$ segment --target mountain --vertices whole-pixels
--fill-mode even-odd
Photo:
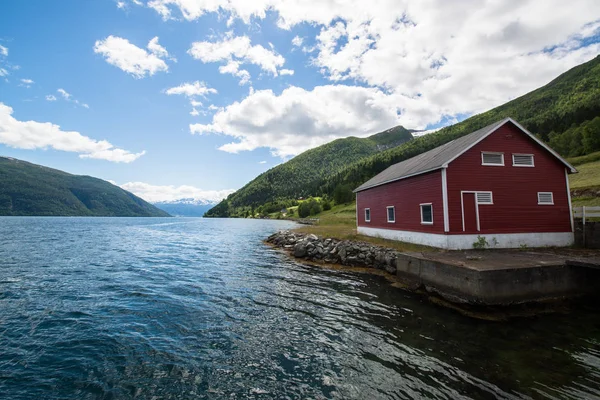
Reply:
[[[202,217],[205,213],[216,205],[216,203],[201,199],[187,198],[170,201],[153,203],[156,207],[174,216],[193,217]]]
[[[322,180],[317,193],[331,193],[341,185],[357,187],[389,166],[412,157],[472,132],[506,117],[511,117],[551,146],[564,157],[580,156],[600,150],[600,55],[594,59],[575,67],[561,75],[546,85],[493,109],[442,129],[434,133],[421,136],[403,145],[379,153],[350,164]]]
[[[349,137],[335,140],[331,142],[304,152],[288,161],[275,167],[260,175],[213,208],[205,215],[212,217],[241,216],[251,207],[262,205],[269,202],[284,201],[273,207],[278,208],[286,207],[285,201],[315,195],[318,191],[323,179],[341,170],[349,164],[369,156],[409,141],[413,139],[411,132],[400,125],[380,133],[364,138]]]
[[[79,176],[12,158],[0,157],[0,215],[7,216],[116,216],[165,217],[170,215],[131,193],[100,179],[87,176]]]
[[[230,196],[208,212],[206,216],[243,216],[240,210],[254,209],[269,202],[272,210],[298,197],[319,196],[333,196],[337,189],[356,187],[391,165],[412,157],[479,129],[505,117],[511,117],[537,135],[565,157],[579,156],[600,150],[600,55],[594,59],[571,69],[544,86],[493,109],[437,131],[411,140],[406,136],[412,132],[401,127],[396,127],[400,136],[388,143],[386,131],[365,139],[350,138],[338,140],[310,150],[264,173]]]

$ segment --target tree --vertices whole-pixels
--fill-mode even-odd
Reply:
[[[354,198],[354,194],[352,191],[352,186],[349,184],[339,184],[334,188],[333,198],[336,204],[344,204],[352,202]]]

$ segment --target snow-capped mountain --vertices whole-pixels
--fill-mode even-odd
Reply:
[[[180,199],[152,203],[157,207],[165,211],[174,216],[197,217],[202,217],[204,213],[216,205],[217,203],[206,199],[196,198],[184,198]]]

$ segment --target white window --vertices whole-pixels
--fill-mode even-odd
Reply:
[[[370,214],[370,210],[369,208],[365,208],[365,222],[370,222],[371,218]]]
[[[482,165],[495,166],[504,166],[504,155],[503,153],[493,152],[482,152]]]
[[[432,203],[423,203],[425,204],[420,204],[421,216],[421,224],[425,224],[432,225],[433,223],[433,210]]]
[[[476,192],[476,200],[477,204],[493,204],[493,201],[492,192]]]
[[[388,206],[387,209],[387,222],[390,223],[394,223],[395,221],[395,210],[394,206]]]
[[[520,167],[534,167],[534,158],[533,154],[512,154],[513,164],[513,166]]]
[[[539,192],[537,193],[538,199],[538,205],[553,205],[553,193],[551,192]]]

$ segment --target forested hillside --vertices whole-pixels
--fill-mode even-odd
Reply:
[[[296,204],[294,200],[303,197],[313,196],[318,192],[324,178],[329,177],[352,163],[369,156],[409,141],[413,138],[411,132],[399,126],[363,139],[354,137],[339,139],[305,152],[282,164],[260,175],[208,212],[206,216],[218,217],[233,216],[245,216],[249,210],[251,215],[259,206],[268,204],[270,212],[280,208]]]
[[[100,179],[87,176],[80,176],[11,158],[0,157],[0,215],[7,216],[141,216],[145,217],[158,216],[169,216],[169,214],[157,208],[131,193]]]
[[[392,164],[405,160],[481,128],[505,117],[511,117],[549,144],[565,157],[579,156],[600,150],[600,55],[593,60],[569,70],[546,85],[496,108],[469,118],[461,122],[380,152],[360,152],[355,159],[345,152],[335,167],[324,173],[322,168],[308,186],[302,177],[312,173],[304,163],[295,161],[312,153],[321,155],[325,148],[327,156],[336,159],[338,150],[333,142],[308,151],[262,175],[219,204],[206,215],[215,216],[242,216],[234,211],[246,207],[258,207],[274,199],[283,200],[311,196],[333,197],[334,193],[355,188]],[[286,170],[285,183],[271,178]],[[280,191],[280,185],[286,188]],[[262,177],[259,184],[254,184]]]
[[[488,125],[505,117],[511,117],[538,136],[565,157],[579,156],[600,150],[600,55],[594,59],[569,70],[548,84],[527,94],[486,112],[469,118],[459,123],[442,129],[436,133],[425,135],[401,146],[377,154],[349,165],[331,177],[324,178],[317,194],[332,193],[340,184],[356,187],[391,165],[417,155]]]

